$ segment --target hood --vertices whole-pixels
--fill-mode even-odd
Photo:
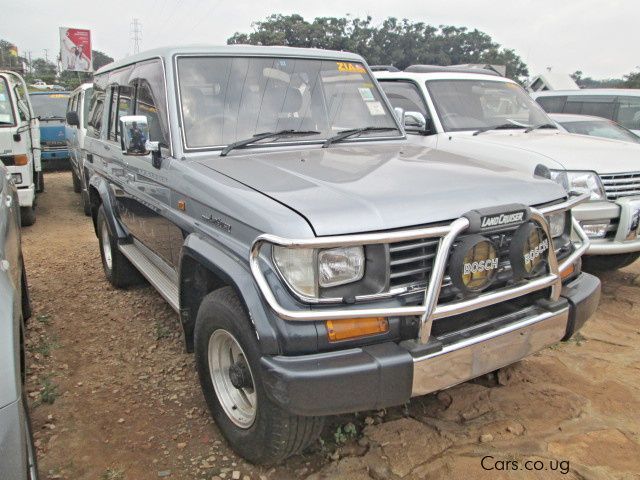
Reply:
[[[554,182],[538,179],[521,171],[401,142],[360,145],[335,145],[328,148],[290,149],[261,149],[260,153],[242,154],[237,151],[226,157],[215,155],[198,161],[203,165],[240,182],[274,199],[305,217],[318,236],[386,230],[452,220],[473,209],[498,206],[512,203],[541,204],[562,198],[565,191]]]
[[[474,136],[468,132],[461,134],[451,134],[452,141],[461,143],[458,149],[462,150],[461,145],[465,145],[469,149],[470,155],[477,148],[483,149],[492,148],[497,159],[518,161],[513,157],[525,151],[532,160],[531,154],[540,156],[537,163],[543,163],[550,168],[564,168],[568,170],[592,170],[601,174],[640,171],[640,145],[631,143],[597,137],[571,134],[557,131],[544,131],[540,130],[527,133],[521,131],[501,132],[490,131]],[[438,142],[442,148],[448,149],[445,139]],[[501,146],[506,150],[498,150]]]

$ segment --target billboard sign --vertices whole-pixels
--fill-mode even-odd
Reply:
[[[60,27],[60,52],[61,66],[62,70],[78,71],[83,72],[92,72],[91,30]]]

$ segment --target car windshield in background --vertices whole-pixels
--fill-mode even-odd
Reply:
[[[628,141],[640,143],[640,137],[625,128],[618,125],[610,121],[604,120],[592,120],[588,121],[575,121],[559,122],[568,132],[578,134],[600,137],[618,140]]]
[[[391,128],[391,131],[365,131],[358,138],[400,135],[394,118],[387,108],[372,79],[360,63],[308,59],[272,58],[180,57],[178,61],[179,86],[185,138],[187,148],[206,148],[223,146],[266,132],[276,132],[285,130],[319,132],[315,134],[282,137],[276,141],[322,141],[344,130],[365,127]]]
[[[11,99],[6,80],[0,77],[0,125],[12,125],[14,122],[14,117],[11,103]]]
[[[444,130],[449,132],[456,131],[487,129],[498,127],[504,129],[506,125],[512,124],[514,128],[523,128],[553,123],[542,109],[518,86],[508,82],[473,80],[429,80],[426,85],[434,103]]]
[[[43,119],[64,119],[65,117],[69,95],[68,93],[52,93],[48,94],[34,94],[30,95],[30,98],[35,115]]]

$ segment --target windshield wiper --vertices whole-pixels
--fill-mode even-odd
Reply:
[[[385,131],[394,130],[398,130],[397,127],[376,127],[370,126],[368,127],[364,127],[345,130],[340,132],[334,136],[330,137],[326,140],[322,146],[322,148],[326,148],[332,144],[343,140],[350,137],[366,132]]]
[[[303,135],[311,135],[320,134],[320,132],[315,130],[303,131],[288,129],[290,130],[282,130],[275,132],[267,132],[256,134],[252,137],[235,142],[228,145],[221,151],[220,156],[225,156],[234,149],[249,145],[258,141],[270,138],[275,138],[287,136]]]
[[[493,130],[516,129],[521,129],[526,128],[526,126],[513,123],[506,123],[501,125],[493,126],[487,126],[479,129],[472,134],[475,136],[488,131]]]
[[[555,125],[551,123],[544,123],[540,124],[528,127],[524,132],[525,133],[529,133],[536,130],[541,129],[557,129],[559,128]]]

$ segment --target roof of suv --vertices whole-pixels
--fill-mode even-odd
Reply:
[[[387,78],[392,79],[404,78],[418,81],[421,80],[479,80],[515,83],[515,82],[505,77],[480,69],[464,69],[443,68],[430,71],[418,71],[416,72],[407,70],[395,72],[385,71],[374,71],[375,78],[383,79]]]
[[[330,59],[364,62],[363,58],[359,55],[348,52],[307,48],[272,46],[234,45],[187,45],[180,46],[163,47],[146,51],[118,60],[99,69],[96,73],[97,75],[128,65],[148,59],[160,57],[169,58],[177,54],[188,55],[227,55],[260,56],[302,57],[307,58]]]
[[[549,90],[537,92],[532,92],[531,96],[535,98],[537,97],[550,96],[569,96],[592,95],[615,96],[640,96],[640,89],[606,89],[591,89],[569,90]]]

